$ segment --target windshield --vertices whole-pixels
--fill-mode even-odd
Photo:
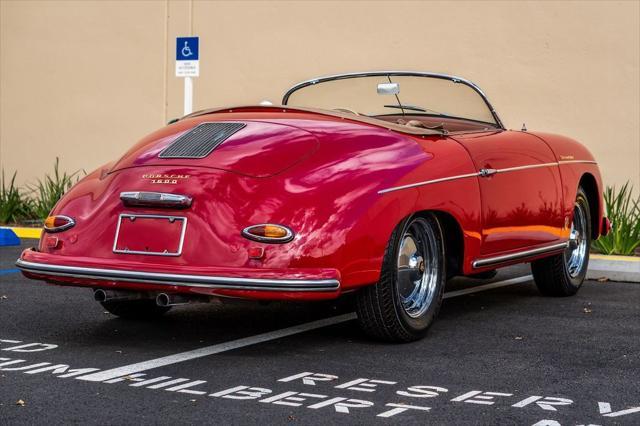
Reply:
[[[482,93],[471,83],[461,79],[437,74],[426,74],[403,72],[377,72],[375,73],[351,74],[316,79],[294,86],[284,97],[283,104],[287,105],[345,111],[376,118],[388,120],[393,117],[401,120],[404,115],[408,118],[425,117],[457,118],[491,124],[498,127],[503,127]]]

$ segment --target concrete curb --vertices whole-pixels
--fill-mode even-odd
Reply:
[[[20,244],[20,239],[13,230],[13,229],[5,227],[0,227],[0,246],[14,246]]]
[[[609,256],[605,255],[591,254],[589,264],[589,268],[587,272],[587,279],[595,279],[606,278],[612,281],[620,281],[634,283],[640,283],[640,257],[628,256]]]
[[[3,225],[2,229],[8,229],[10,230],[21,239],[39,239],[42,232],[42,228],[22,227],[4,227]]]

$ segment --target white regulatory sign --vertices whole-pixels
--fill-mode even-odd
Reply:
[[[176,61],[176,77],[199,77],[199,60],[191,61],[182,61],[178,60],[180,61]]]

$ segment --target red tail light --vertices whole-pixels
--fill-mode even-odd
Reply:
[[[283,243],[291,241],[295,234],[288,228],[284,226],[275,224],[258,224],[246,228],[242,231],[242,235],[246,238],[256,241],[268,243]]]
[[[62,215],[56,215],[47,217],[44,223],[44,230],[51,233],[60,232],[70,228],[75,225],[75,221],[70,217]]]

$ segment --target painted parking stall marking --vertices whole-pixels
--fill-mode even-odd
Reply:
[[[159,390],[234,401],[238,403],[255,403],[315,410],[321,410],[340,415],[348,415],[365,410],[374,417],[384,419],[399,416],[407,412],[424,413],[426,421],[430,412],[455,409],[458,404],[470,404],[504,411],[506,409],[527,410],[533,415],[543,417],[558,413],[565,414],[571,410],[575,411],[574,400],[564,396],[528,395],[520,391],[455,389],[433,384],[408,384],[398,380],[389,380],[370,378],[340,378],[337,374],[303,371],[277,379],[273,385],[256,385],[242,384],[219,390],[211,389],[205,380],[196,380],[166,376],[147,378],[144,372],[101,382],[107,384],[124,383],[131,387]],[[91,369],[73,369],[64,364],[50,365],[47,361],[23,366],[15,366],[26,361],[0,357],[0,371],[28,374],[38,374],[47,372],[59,378],[75,378]],[[595,425],[594,418],[616,418],[640,414],[640,406],[613,406],[610,402],[600,400],[588,402],[592,409],[588,412],[579,412],[580,416],[591,421],[582,423]],[[534,420],[533,426],[561,426],[559,421],[551,419]],[[394,396],[384,398],[376,395],[380,385],[392,388]],[[279,383],[285,383],[289,388],[285,390],[275,390]],[[299,388],[313,386],[311,393]]]
[[[39,352],[53,349],[58,348],[58,345],[46,343],[25,343],[19,340],[0,339],[0,351],[24,352],[26,353],[35,352]],[[9,343],[10,347],[4,347]]]
[[[232,341],[164,357],[129,365],[100,372],[81,377],[78,379],[89,381],[99,382],[144,371],[224,352],[273,340],[332,325],[341,323],[355,319],[355,313],[349,313],[303,324]]]
[[[150,360],[99,372],[78,378],[82,380],[99,382],[144,371],[208,356],[289,336],[357,319],[354,312],[282,329],[232,341]],[[531,275],[506,280],[444,294],[445,299],[516,284],[527,282],[533,279]]]
[[[167,389],[187,393],[187,387],[196,386],[188,383],[190,379],[183,378],[175,379],[164,376],[156,378],[142,378],[147,375],[141,372],[157,368],[187,361],[265,342],[349,321],[357,318],[354,312],[345,314],[303,324],[232,341],[124,366],[102,371],[97,368],[78,368],[72,369],[69,365],[45,363],[23,367],[11,367],[12,371],[23,371],[30,370],[29,374],[34,374],[49,371],[62,377],[75,377],[80,380],[96,382],[115,383],[126,381],[139,382],[132,385],[138,387],[147,386],[152,389],[159,389],[182,382],[184,386],[171,387]],[[457,291],[449,292],[444,295],[445,299],[530,281],[532,275],[528,275]],[[0,346],[0,350],[18,352],[38,352],[57,348],[57,345],[45,343],[27,343],[17,340],[0,339],[0,345],[12,344],[8,347]],[[373,391],[378,384],[394,384],[394,382],[358,380],[345,384],[346,389],[369,389]],[[9,371],[8,366],[26,362],[21,359],[0,358],[0,370]],[[306,385],[324,380],[329,381],[336,377],[330,376],[301,377]],[[168,382],[162,382],[166,379],[172,379]]]
[[[484,285],[464,289],[445,293],[443,298],[446,299],[489,290],[512,285],[519,284],[531,281],[534,277],[531,275],[525,275],[527,276],[518,277]]]
[[[640,422],[640,402],[635,398],[624,400],[591,395],[588,399],[578,392],[574,394],[556,394],[555,390],[546,394],[540,388],[527,392],[527,388],[496,385],[486,387],[458,382],[454,385],[437,376],[415,379],[394,376],[393,371],[382,377],[370,376],[362,377],[355,373],[351,377],[331,371],[318,371],[313,368],[282,372],[276,377],[250,378],[240,376],[222,384],[196,377],[162,375],[163,371],[153,374],[150,370],[294,335],[356,319],[354,312],[287,328],[107,370],[97,368],[56,363],[46,359],[34,361],[25,360],[29,353],[46,354],[59,348],[58,344],[14,339],[12,335],[0,340],[0,372],[4,374],[39,376],[65,380],[74,379],[102,383],[98,386],[121,386],[146,392],[183,394],[184,398],[200,397],[199,403],[221,401],[228,405],[214,405],[225,409],[258,410],[262,407],[280,407],[285,415],[292,411],[315,413],[347,419],[351,416],[359,421],[387,420],[422,421],[456,415],[462,407],[486,415],[488,410],[495,410],[494,417],[499,418],[510,411],[524,413],[527,418],[522,424],[537,426],[585,425],[608,424],[607,421]],[[529,282],[532,276],[527,275],[480,286],[447,292],[443,298],[448,299],[478,292]],[[575,419],[568,423],[556,416]]]

